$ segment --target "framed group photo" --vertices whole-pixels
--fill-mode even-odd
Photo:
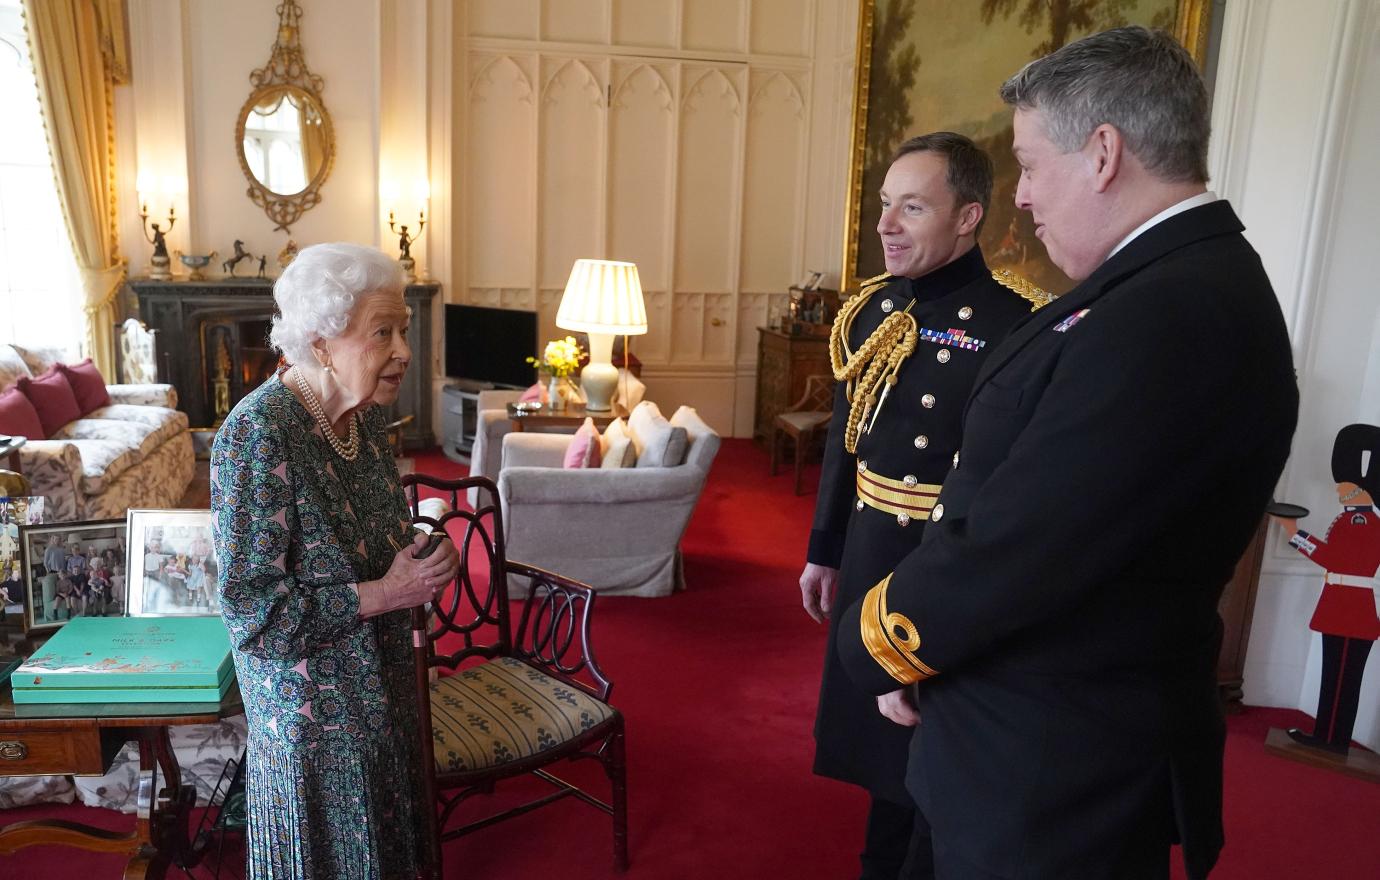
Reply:
[[[219,615],[220,607],[216,586],[217,572],[211,539],[211,515],[209,510],[156,510],[132,509],[127,513],[128,553],[135,571],[130,579],[128,610],[129,616],[196,616]]]
[[[17,620],[23,616],[25,583],[20,541],[21,527],[42,523],[45,499],[41,496],[0,496],[0,608],[6,617],[12,616]]]
[[[124,616],[127,578],[125,523],[118,519],[25,526],[19,531],[24,579],[24,618],[27,632],[54,631],[75,617]]]

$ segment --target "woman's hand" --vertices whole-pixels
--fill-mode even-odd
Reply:
[[[360,599],[360,618],[367,618],[391,611],[421,605],[433,599],[436,593],[453,580],[458,570],[458,554],[450,540],[444,540],[427,558],[419,559],[415,555],[427,544],[428,536],[419,533],[411,544],[398,551],[384,576],[378,580],[360,583],[357,587]]]

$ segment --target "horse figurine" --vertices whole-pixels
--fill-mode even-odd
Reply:
[[[223,262],[222,267],[223,271],[235,278],[235,269],[238,263],[246,259],[252,259],[252,254],[244,250],[242,240],[235,240],[234,245],[235,254],[232,257]]]

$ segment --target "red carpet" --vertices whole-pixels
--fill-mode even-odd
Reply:
[[[800,609],[796,585],[814,499],[792,497],[790,473],[768,478],[766,456],[744,440],[725,442],[684,544],[689,590],[666,599],[601,599],[595,615],[595,641],[601,663],[616,683],[612,701],[627,715],[632,867],[627,876],[652,880],[789,877],[795,880],[839,880],[854,877],[865,799],[858,790],[811,776],[811,724],[824,634]],[[1302,877],[1341,880],[1380,878],[1380,786],[1271,757],[1262,750],[1267,728],[1305,722],[1301,713],[1254,709],[1230,719],[1227,758],[1227,846],[1214,880]],[[485,830],[446,847],[447,876],[469,880],[579,880],[613,877],[608,818],[571,800]],[[119,877],[121,858],[41,847],[0,858],[0,875],[9,880]],[[76,806],[0,811],[0,823],[49,815],[128,828],[131,818]],[[454,477],[460,469],[437,454],[421,457],[417,470]],[[585,765],[570,774],[591,780],[598,769]]]

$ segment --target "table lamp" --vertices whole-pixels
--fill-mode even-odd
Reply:
[[[591,259],[577,259],[572,268],[556,317],[556,326],[562,329],[588,333],[590,360],[581,373],[581,386],[586,398],[586,411],[603,412],[612,410],[612,398],[620,373],[611,363],[614,335],[641,335],[647,332],[647,317],[637,268],[634,263]]]

